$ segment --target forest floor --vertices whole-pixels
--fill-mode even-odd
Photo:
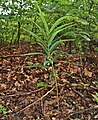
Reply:
[[[67,73],[69,74],[63,74],[57,77],[58,89],[58,95],[57,97],[57,92],[55,84],[52,84],[54,80],[49,80],[49,70],[42,68],[29,68],[27,62],[38,63],[42,63],[44,62],[44,58],[42,56],[38,55],[25,56],[21,56],[19,55],[24,54],[36,51],[41,51],[41,48],[39,46],[35,45],[25,44],[27,45],[21,45],[20,47],[16,47],[11,49],[10,47],[2,47],[0,51],[0,106],[2,106],[7,109],[4,111],[8,112],[4,115],[3,113],[4,109],[2,110],[0,107],[0,120],[98,120],[98,96],[97,98],[98,90],[98,53],[81,54],[82,56],[82,63],[80,63],[80,58],[79,53],[74,53],[69,56],[63,56],[58,59],[55,63],[55,68],[57,73],[62,72]],[[49,85],[45,87],[38,87],[38,82],[45,82]],[[65,48],[59,47],[59,49],[63,49]],[[96,97],[95,99],[93,96],[94,94]]]

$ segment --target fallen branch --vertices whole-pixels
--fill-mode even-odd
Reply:
[[[30,107],[34,105],[45,97],[55,88],[55,85],[52,89],[45,94],[40,98],[32,103],[28,105],[22,109],[18,111],[17,112],[12,114],[11,116],[13,116],[20,113],[21,112]]]
[[[23,96],[32,94],[40,91],[44,89],[45,88],[46,88],[45,86],[44,88],[40,88],[40,89],[29,92],[21,93],[14,94],[10,94],[5,96],[4,95],[0,95],[0,98],[3,98],[1,97],[5,98],[17,96]]]
[[[69,116],[64,119],[66,120],[70,118],[70,117],[77,114],[81,114],[85,113],[89,111],[96,110],[98,110],[98,105],[93,107],[92,107],[78,111],[75,111],[71,113],[68,113],[70,114],[66,116]]]
[[[81,93],[73,88],[71,88],[72,90],[82,98],[85,98],[85,96]]]

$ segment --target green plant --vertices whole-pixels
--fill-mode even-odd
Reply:
[[[44,16],[41,10],[38,5],[37,3],[37,7],[39,11],[39,15],[44,26],[44,28],[40,27],[35,21],[34,23],[38,28],[42,35],[41,36],[35,33],[25,29],[25,31],[29,32],[32,36],[36,38],[36,43],[40,45],[44,51],[46,53],[42,53],[45,58],[46,58],[44,64],[44,66],[51,65],[53,68],[53,63],[55,62],[57,58],[61,56],[61,55],[65,53],[61,51],[59,52],[61,53],[56,54],[57,50],[54,49],[60,44],[67,41],[74,41],[74,39],[66,39],[62,40],[60,39],[62,36],[58,38],[56,38],[57,34],[65,30],[66,29],[71,27],[75,25],[74,24],[73,22],[65,24],[63,24],[63,21],[66,20],[66,19],[72,17],[70,16],[65,16],[60,18],[52,25],[50,29],[49,28]],[[64,25],[61,25],[62,24]]]
[[[36,120],[40,120],[40,116],[38,114]]]
[[[64,21],[68,18],[71,18],[71,16],[64,16],[60,18],[55,22],[54,23],[50,28],[50,29],[42,12],[38,5],[39,4],[36,4],[39,11],[39,15],[43,24],[44,28],[40,27],[36,22],[33,22],[38,28],[41,33],[41,35],[35,33],[25,29],[25,31],[29,32],[32,36],[36,38],[36,43],[39,44],[44,51],[44,53],[40,53],[44,56],[45,60],[43,65],[41,64],[33,64],[29,63],[30,67],[41,67],[50,69],[50,78],[54,77],[56,81],[57,74],[55,72],[54,63],[61,55],[66,54],[62,51],[61,50],[58,54],[58,51],[54,49],[58,46],[58,45],[64,42],[74,41],[74,39],[63,39],[62,41],[61,37],[64,35],[62,35],[58,38],[56,38],[57,34],[75,25],[73,22],[65,24],[64,25]]]
[[[49,29],[49,27],[43,14],[41,10],[38,5],[39,4],[36,4],[39,11],[39,15],[43,24],[44,28],[40,27],[36,22],[33,22],[38,28],[41,33],[41,35],[39,34],[37,34],[28,30],[24,29],[26,31],[32,35],[32,36],[36,38],[36,43],[39,44],[44,51],[42,54],[42,52],[40,53],[44,56],[45,60],[43,64],[31,64],[29,61],[29,66],[32,67],[36,67],[47,68],[50,72],[50,79],[54,79],[53,80],[56,86],[57,95],[58,97],[58,84],[56,79],[58,75],[55,70],[54,62],[62,55],[65,54],[63,51],[60,51],[60,52],[56,50],[56,47],[62,43],[65,42],[74,41],[74,39],[63,39],[63,40],[60,38],[64,35],[61,35],[60,37],[56,38],[57,34],[75,25],[73,22],[65,24],[64,25],[64,21],[68,18],[71,18],[71,16],[64,16],[60,18],[56,21],[54,23]],[[47,85],[43,82],[41,82],[37,84],[40,88],[40,86],[43,87]]]
[[[37,87],[46,87],[47,85],[47,83],[43,82],[39,82],[38,84],[37,82]]]
[[[0,116],[1,116],[7,113],[7,111],[6,107],[4,107],[1,103],[0,105]]]
[[[98,93],[94,94],[92,94],[93,98],[98,102]]]
[[[98,47],[97,48],[96,46],[95,51],[98,52]]]

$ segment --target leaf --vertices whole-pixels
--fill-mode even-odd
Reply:
[[[57,46],[63,42],[70,41],[74,41],[74,39],[69,39],[65,40],[61,40],[57,41],[53,44],[52,45],[50,48],[50,53],[53,52],[53,51]]]
[[[6,89],[7,88],[6,84],[0,84],[0,91],[2,91]]]
[[[47,38],[46,34],[44,30],[44,29],[41,28],[37,23],[33,22],[39,29],[45,38],[46,40]]]
[[[39,82],[38,84],[37,82],[37,87],[45,87],[49,85],[45,82]]]
[[[2,114],[6,114],[7,112],[6,106],[5,108],[1,103],[0,105],[0,117]]]
[[[81,32],[78,33],[91,37],[90,36],[90,34],[86,32],[81,31]]]
[[[27,62],[28,65],[31,66],[34,64],[31,62]]]
[[[90,41],[90,39],[85,35],[79,35],[87,41]]]
[[[56,50],[55,50],[50,54],[52,55],[58,51]]]
[[[44,74],[44,78],[46,79],[49,78],[49,74]]]
[[[94,95],[93,93],[92,95],[97,102],[98,102],[98,94]]]
[[[41,37],[40,37],[34,33],[30,31],[23,28],[23,29],[29,33],[34,37],[37,39],[35,40],[39,39],[37,40],[43,41]]]
[[[86,20],[82,19],[81,19],[77,21],[84,25],[89,25],[89,24]]]
[[[50,81],[53,77],[53,73],[54,72],[50,71],[49,79]],[[51,71],[51,68],[50,69]]]
[[[46,42],[42,40],[43,39],[34,33],[28,30],[24,29],[24,30],[28,32],[35,37],[38,44],[43,48],[46,53],[47,55],[48,53],[48,51]]]
[[[84,71],[84,75],[90,77],[92,77],[93,73],[87,70],[87,68],[85,68]]]
[[[63,53],[62,52],[60,53],[55,55],[55,56],[52,60],[54,63]]]
[[[51,62],[52,61],[46,60],[44,63],[45,67],[47,64],[49,66]]]
[[[70,27],[76,24],[72,23],[74,22],[69,22],[71,23],[61,25],[55,29],[53,30],[56,31],[57,31],[63,28],[65,28],[65,29]]]
[[[39,15],[40,16],[42,21],[44,25],[47,36],[49,35],[49,30],[48,25],[43,15],[42,14],[41,12]]]
[[[81,72],[81,71],[80,67],[76,66],[73,66],[72,68],[71,66],[69,70],[71,74],[75,73],[76,74]]]
[[[49,34],[49,30],[48,25],[45,19],[39,6],[37,5],[39,4],[36,4],[39,11],[40,12],[39,15],[44,25],[46,31],[47,37]]]
[[[98,52],[98,47],[97,48],[96,46],[95,51]]]
[[[53,33],[51,37],[48,42],[48,46],[50,46],[51,45],[53,40],[58,33],[64,30],[64,29],[65,28],[61,29]]]
[[[53,25],[50,30],[51,33],[57,26],[58,25],[62,22],[60,21],[62,21],[67,18],[70,18],[72,16],[66,16],[59,18]]]
[[[33,53],[21,54],[21,56],[25,56],[36,55],[45,55],[43,53],[39,52],[31,52]]]
[[[46,45],[43,45],[43,43],[37,42],[43,49],[48,56],[49,52],[48,49]]]
[[[76,87],[79,85],[75,83],[72,83],[71,86]]]

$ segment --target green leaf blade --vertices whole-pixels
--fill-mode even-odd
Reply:
[[[38,84],[37,82],[37,87],[47,87],[49,85],[45,82],[39,82]]]

